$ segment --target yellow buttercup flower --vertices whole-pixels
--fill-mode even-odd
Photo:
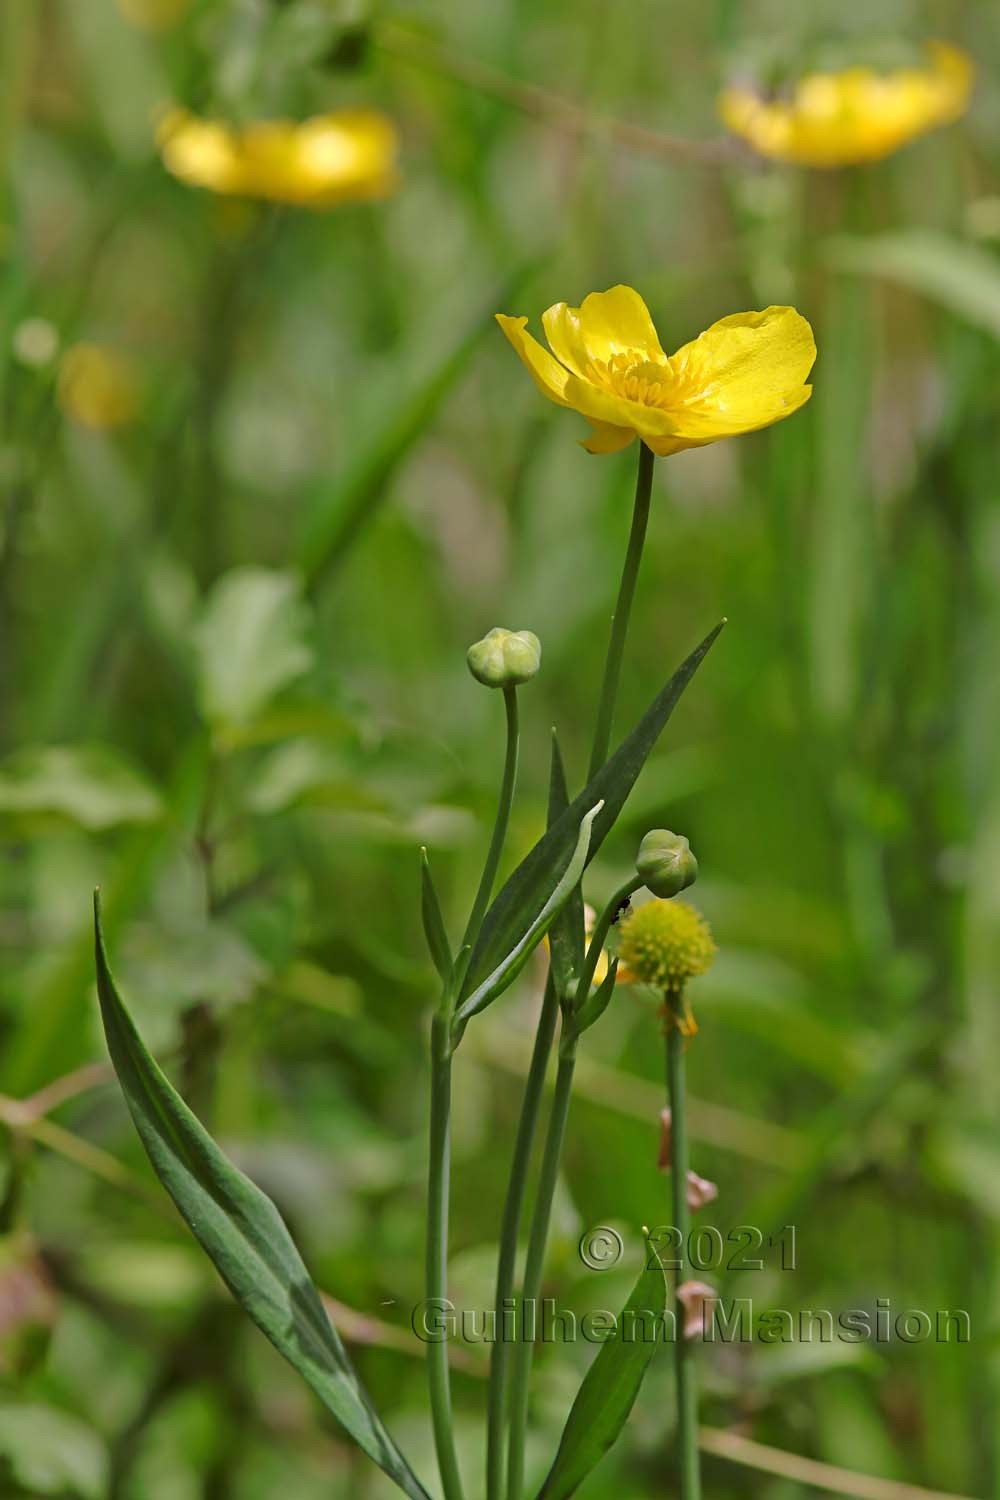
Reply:
[[[542,323],[552,354],[526,331],[527,318],[497,314],[497,320],[545,397],[586,417],[594,431],[583,445],[590,453],[609,453],[624,448],[638,436],[655,453],[662,456],[771,425],[794,412],[810,398],[811,386],[804,384],[815,359],[815,344],[809,323],[790,306],[726,316],[671,356],[664,354],[645,302],[634,289],[620,285],[602,293],[590,293],[578,309],[559,302],[543,313]]]
[[[764,157],[807,166],[826,168],[869,162],[884,158],[919,135],[958,118],[967,108],[973,80],[973,66],[966,53],[946,43],[928,45],[925,65],[882,72],[863,65],[836,72],[813,72],[799,79],[790,97],[765,98],[746,86],[724,89],[717,103],[722,121]]]
[[[57,380],[57,395],[61,409],[80,425],[96,430],[107,430],[126,425],[137,415],[140,403],[140,383],[138,371],[128,358],[114,349],[94,343],[82,342],[69,347],[60,361]]]
[[[398,133],[388,117],[373,111],[341,111],[298,122],[288,120],[260,121],[239,128],[172,109],[160,125],[157,138],[165,167],[179,180],[214,192],[321,209],[349,201],[382,198],[397,186]]]

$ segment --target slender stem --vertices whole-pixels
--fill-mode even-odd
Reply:
[[[599,959],[609,931],[620,909],[643,884],[641,877],[634,873],[613,895],[599,916],[593,928],[577,990],[573,1010],[578,1013],[588,998]]]
[[[463,939],[463,946],[474,946],[488,906],[505,841],[517,775],[519,736],[519,718],[516,686],[509,686],[504,689],[507,729],[506,754],[496,817],[490,844],[479,886]]]
[[[536,1128],[549,1054],[553,1041],[558,1010],[558,997],[550,974],[547,983],[523,1099],[502,1219],[494,1305],[496,1329],[491,1355],[487,1439],[487,1500],[499,1500],[503,1492],[504,1468],[504,1439],[507,1411],[506,1386],[509,1366],[510,1342],[505,1333],[505,1314],[512,1309],[518,1236],[525,1194],[527,1174]]]
[[[683,1268],[689,1238],[690,1220],[687,1197],[688,1153],[685,1089],[685,1038],[675,1021],[674,1004],[680,1002],[680,997],[668,997],[667,1013],[666,1064],[669,1103],[671,1110],[671,1180],[673,1224],[680,1233],[679,1257]],[[680,1500],[699,1500],[701,1492],[698,1446],[698,1402],[693,1344],[683,1334],[685,1311],[679,1300],[676,1305],[675,1359]],[[683,1280],[682,1269],[677,1270],[678,1285]]]
[[[640,442],[635,496],[630,536],[615,609],[601,693],[589,772],[591,778],[606,761],[610,745],[623,653],[649,515],[654,459],[655,455],[645,444]]]
[[[538,1301],[553,1200],[570,1102],[576,1055],[576,1038],[567,1038],[562,1045],[528,1248],[520,1310],[521,1338],[516,1347],[511,1385],[508,1463],[507,1500],[521,1500],[530,1374],[533,1356]],[[530,1335],[525,1325],[530,1316]]]
[[[487,1500],[499,1500],[504,1488],[503,1437],[508,1411],[506,1388],[511,1353],[503,1334],[502,1318],[512,1299],[518,1234],[525,1195],[527,1171],[535,1135],[548,1057],[553,1042],[558,999],[550,975],[527,1081],[503,1217],[496,1289],[497,1334],[491,1361],[487,1456]],[[626,636],[649,515],[654,454],[641,443],[632,524],[606,660],[589,774],[593,774],[607,758]],[[531,1233],[521,1306],[522,1312],[537,1297],[575,1065],[575,1043],[567,1038],[563,1046]],[[519,1500],[522,1482],[528,1388],[532,1356],[531,1344],[522,1341],[517,1352],[509,1410],[511,1418],[507,1496]],[[600,935],[596,931],[588,955],[589,970],[584,999],[615,909],[611,909]]]
[[[432,1036],[431,1106],[426,1257],[426,1297],[429,1304],[443,1309],[447,1294],[447,1268],[450,1162],[451,1053],[449,1018],[445,1013],[434,1018]],[[448,1343],[443,1340],[428,1344],[427,1365],[431,1410],[437,1456],[445,1500],[462,1500],[463,1493],[453,1436]]]

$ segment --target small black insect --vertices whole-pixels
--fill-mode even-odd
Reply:
[[[629,897],[625,897],[623,901],[618,906],[611,920],[611,925],[617,925],[621,919],[631,908],[631,902]]]

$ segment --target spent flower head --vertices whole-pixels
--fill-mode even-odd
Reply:
[[[665,991],[680,992],[689,979],[706,973],[717,952],[708,923],[695,908],[682,901],[655,899],[636,908],[622,924],[619,952],[621,982],[645,983]]]
[[[615,453],[639,437],[654,453],[663,456],[770,425],[792,414],[808,400],[812,389],[805,382],[817,354],[810,324],[794,308],[781,306],[726,316],[672,355],[665,354],[645,302],[635,289],[621,285],[587,296],[579,308],[557,302],[541,316],[551,354],[526,331],[527,318],[496,314],[498,323],[547,399],[585,415],[593,430],[583,445],[590,453]]]
[[[723,90],[717,105],[723,122],[764,157],[810,167],[829,168],[858,164],[882,159],[918,136],[961,117],[967,106],[973,82],[973,64],[964,51],[937,41],[928,45],[921,65],[881,69],[865,65],[827,71],[810,71],[798,79],[787,94],[771,97],[743,84]]]

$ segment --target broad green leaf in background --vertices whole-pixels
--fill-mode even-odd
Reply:
[[[411,1500],[428,1500],[427,1494],[399,1452],[370,1402],[323,1307],[318,1293],[274,1203],[227,1160],[166,1078],[147,1051],[117,991],[108,966],[101,925],[99,896],[95,896],[95,936],[98,992],[108,1048],[134,1123],[158,1177],[236,1300],[364,1450]]]
[[[826,242],[825,259],[836,270],[887,279],[922,294],[995,337],[1000,337],[1000,258],[981,247],[929,229],[908,228],[876,236],[838,236]]]
[[[651,1254],[636,1283],[611,1337],[604,1343],[583,1380],[566,1423],[556,1457],[537,1500],[565,1500],[570,1497],[616,1441],[632,1409],[652,1356],[662,1340],[667,1284],[657,1256]]]
[[[464,1023],[491,1003],[510,985],[527,962],[535,948],[580,882],[586,863],[593,825],[603,806],[599,801],[584,817],[579,827],[576,842],[569,859],[541,908],[525,928],[515,945],[465,1001],[458,1013],[459,1022]]]
[[[99,745],[51,746],[20,750],[0,764],[0,813],[63,817],[85,829],[96,832],[120,825],[153,822],[161,815],[162,802],[155,788],[117,752]]]
[[[489,910],[469,966],[462,996],[480,984],[523,939],[530,914],[539,910],[553,881],[553,873],[576,841],[583,816],[599,802],[603,804],[591,827],[588,861],[594,857],[612,827],[645,762],[686,687],[721,630],[725,621],[716,626],[684,661],[650,705],[639,724],[508,878]]]
[[[204,715],[215,725],[245,724],[276,694],[311,667],[313,656],[306,639],[310,613],[300,597],[301,582],[294,574],[260,567],[240,567],[224,575],[212,589],[195,633],[199,696]]]
[[[102,1500],[107,1493],[108,1466],[106,1453],[100,1438],[87,1424],[70,1414],[45,1404],[6,1402],[0,1403],[0,1485],[8,1478],[18,1487],[14,1493],[54,1497],[62,1500]]]

